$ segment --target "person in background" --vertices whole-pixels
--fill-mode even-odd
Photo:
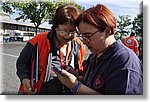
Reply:
[[[88,48],[91,52],[91,53],[86,62],[84,66],[84,70],[83,79],[81,80],[73,74],[63,69],[62,68],[61,74],[55,72],[58,76],[58,77],[62,84],[63,84],[69,88],[73,94],[89,94],[118,95],[126,95],[124,94],[131,95],[139,95],[143,94],[143,70],[142,65],[140,61],[134,52],[127,47],[122,44],[121,40],[116,41],[114,37],[114,33],[116,29],[116,18],[112,12],[104,5],[103,4],[99,4],[86,10],[82,13],[79,16],[76,21],[75,25],[77,29],[77,31],[83,42]],[[67,65],[65,69],[66,69],[70,68]]]
[[[17,68],[17,74],[19,78],[21,83],[20,87],[19,94],[54,94],[69,94],[70,90],[63,85],[62,85],[58,79],[56,74],[51,70],[54,67],[60,68],[61,65],[65,64],[69,66],[75,70],[77,74],[79,74],[83,72],[82,61],[84,60],[85,52],[85,45],[76,37],[74,36],[76,35],[75,31],[74,22],[77,17],[78,17],[79,13],[78,9],[76,7],[69,5],[62,5],[57,9],[54,17],[52,21],[52,29],[50,32],[46,32],[39,34],[27,42],[26,46],[24,48],[21,52],[16,64]]]
[[[129,37],[123,39],[122,42],[123,44],[135,52],[136,55],[139,56],[138,43],[138,42],[135,37],[136,35],[136,33],[132,31]]]

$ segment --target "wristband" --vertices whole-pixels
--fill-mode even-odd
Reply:
[[[80,87],[82,83],[80,82],[79,82],[72,88],[71,92],[74,94],[76,94],[76,93]]]

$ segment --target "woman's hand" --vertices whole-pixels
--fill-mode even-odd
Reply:
[[[76,76],[77,78],[79,74],[77,70],[75,70],[71,67],[67,65],[63,64],[65,65],[61,65],[60,68],[65,70],[70,73]]]
[[[23,79],[22,83],[23,85],[25,94],[30,95],[31,95],[37,94],[37,89],[36,89],[33,91],[31,91],[31,89],[30,80],[28,79]]]
[[[63,84],[69,88],[72,89],[78,82],[77,78],[72,74],[68,72],[67,71],[62,69],[61,73],[65,76],[63,76],[61,75],[56,72],[56,73],[58,76],[58,78],[61,82]]]

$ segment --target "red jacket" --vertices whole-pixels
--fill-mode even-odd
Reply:
[[[134,36],[130,36],[124,39],[122,40],[124,41],[122,41],[124,45],[131,49],[138,55],[139,54],[138,47],[138,43]]]
[[[40,89],[45,78],[46,71],[47,65],[47,61],[48,55],[50,51],[51,47],[50,46],[49,38],[48,40],[47,37],[48,32],[44,32],[44,33],[39,34],[32,39],[27,42],[31,43],[33,46],[36,45],[38,42],[38,70],[40,74],[40,78],[37,83],[36,86],[38,93],[40,92]],[[78,59],[79,70],[80,72],[83,71],[82,60],[83,62],[85,54],[86,48],[84,44],[83,46],[83,43],[77,38],[75,38],[75,41],[81,46],[79,50],[80,50],[79,56]],[[23,94],[24,93],[24,89],[22,83],[20,86],[20,90]],[[32,62],[34,62],[33,59]],[[32,69],[31,70],[32,72]]]

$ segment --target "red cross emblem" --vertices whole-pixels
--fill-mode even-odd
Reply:
[[[94,88],[100,88],[101,87],[103,82],[103,77],[102,79],[101,75],[97,75],[94,80],[94,85],[93,83]]]
[[[98,76],[95,80],[95,84],[96,86],[102,83],[101,82],[101,81],[99,77]]]

